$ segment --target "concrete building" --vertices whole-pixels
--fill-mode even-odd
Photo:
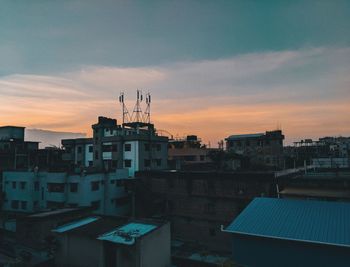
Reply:
[[[296,199],[301,199],[305,200],[310,199],[316,200],[339,201],[350,202],[350,171],[321,171],[317,170],[315,171],[311,170],[306,173],[301,174],[293,179],[289,180],[288,183],[280,187],[279,195],[283,198]]]
[[[2,126],[0,129],[0,171],[5,170],[12,170],[28,168],[32,165],[31,164],[32,159],[31,156],[34,152],[38,150],[38,146],[39,142],[34,142],[24,141],[25,133],[25,128],[16,126]]]
[[[129,171],[129,176],[134,176],[136,171],[150,169],[159,170],[167,168],[168,144],[168,138],[163,136],[158,136],[153,124],[149,123],[135,122],[118,125],[117,120],[104,117],[98,117],[98,123],[92,125],[93,133],[93,138],[62,140],[62,144],[66,152],[64,159],[69,161],[78,167],[92,167],[99,170],[113,170],[126,167]]]
[[[86,218],[63,225],[53,230],[57,237],[57,249],[55,255],[55,261],[57,266],[95,267],[107,267],[111,266],[116,267],[166,267],[170,266],[170,223],[162,222],[151,220],[130,220],[128,221],[124,218],[116,218],[86,217]]]
[[[135,186],[136,202],[136,215],[141,217],[158,216],[164,217],[170,221],[172,225],[172,238],[188,242],[195,241],[214,251],[227,251],[231,246],[231,241],[230,236],[220,231],[221,225],[226,225],[242,211],[250,202],[254,198],[260,196],[265,196],[276,197],[278,194],[278,186],[282,186],[290,177],[294,177],[295,173],[288,173],[279,175],[275,172],[231,172],[199,171],[195,172],[183,171],[145,171],[137,174],[137,178]]]
[[[126,189],[126,183],[128,179],[128,171],[125,169],[120,169],[115,172],[105,173],[89,173],[83,172],[80,174],[71,174],[63,172],[31,172],[9,171],[3,173],[3,177],[2,186],[5,197],[2,210],[6,211],[32,213],[49,209],[54,209],[66,207],[83,207],[92,206],[98,214],[118,215],[129,214],[131,207],[131,197],[129,193]]]
[[[350,203],[307,200],[274,199],[270,198],[256,198],[248,206],[224,231],[231,234],[233,240],[232,251],[234,262],[239,266],[261,267],[284,266],[288,267],[303,266],[315,267],[324,266],[331,266],[344,267],[349,266],[350,244],[350,238],[348,225],[350,225]]]
[[[168,164],[171,169],[181,169],[202,168],[208,165],[212,162],[209,156],[209,153],[211,150],[201,143],[201,139],[200,139],[195,135],[190,135],[185,138],[169,140],[168,149]]]
[[[225,139],[226,141],[226,149],[249,158],[251,166],[256,168],[260,166],[265,166],[277,168],[284,168],[283,145],[284,136],[281,130],[276,130],[274,131],[268,131],[265,133],[250,134],[236,135],[232,135]]]

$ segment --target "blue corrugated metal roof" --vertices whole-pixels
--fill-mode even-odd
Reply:
[[[273,198],[255,198],[247,207],[226,229],[226,231],[234,233],[265,237],[300,241],[350,247],[350,203],[340,202],[332,202],[308,200],[275,199]]]
[[[55,232],[60,233],[66,232],[71,230],[88,224],[100,219],[100,217],[89,217],[87,218],[86,218],[76,221],[60,226],[53,230],[51,231]]]

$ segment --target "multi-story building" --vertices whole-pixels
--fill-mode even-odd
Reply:
[[[253,166],[266,166],[280,168],[284,166],[283,148],[283,144],[284,136],[281,130],[276,130],[274,131],[268,131],[265,133],[250,134],[236,135],[232,135],[225,139],[226,141],[226,147],[228,151],[232,151],[236,153],[244,156],[250,159],[250,164]]]
[[[250,202],[254,197],[263,196],[277,197],[278,193],[278,187],[283,185],[290,177],[294,177],[295,173],[289,172],[279,174],[271,171],[257,172],[231,172],[199,171],[195,172],[181,171],[147,171],[137,173],[138,178],[135,183],[136,205],[136,215],[142,217],[146,217],[154,215],[161,216],[171,221],[173,238],[189,242],[194,240],[210,249],[218,251],[226,251],[230,248],[231,241],[230,236],[225,233],[220,231],[221,225],[226,225],[242,211]]]
[[[93,133],[93,138],[89,138],[62,140],[62,144],[66,152],[64,159],[71,161],[76,167],[92,167],[99,170],[112,170],[121,168],[125,168],[129,169],[129,175],[134,176],[135,171],[144,170],[159,170],[167,168],[168,144],[168,138],[163,136],[158,136],[153,124],[149,123],[135,122],[118,125],[116,119],[102,117],[98,117],[98,123],[92,125]]]
[[[193,168],[197,166],[202,169],[204,165],[207,165],[212,162],[209,156],[209,154],[212,149],[208,148],[202,144],[200,139],[195,135],[190,135],[185,138],[169,140],[168,151],[168,158],[169,166],[173,169],[184,169]]]
[[[115,172],[105,173],[91,173],[71,174],[63,172],[30,172],[8,171],[3,173],[2,189],[5,195],[3,206],[4,211],[31,213],[51,209],[67,207],[85,207],[90,206],[94,208],[96,213],[110,215],[123,215],[130,213],[131,205],[131,196],[127,189],[127,184],[128,174],[127,170],[120,169]]]
[[[2,126],[0,129],[0,171],[9,169],[13,170],[18,169],[29,168],[31,163],[33,160],[32,156],[34,152],[38,150],[38,146],[39,142],[34,142],[24,141],[25,131],[25,127],[11,126]]]

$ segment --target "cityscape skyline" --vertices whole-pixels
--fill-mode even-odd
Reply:
[[[196,134],[214,146],[221,140],[232,134],[263,132],[281,127],[289,144],[300,139],[327,136],[350,135],[349,79],[350,63],[349,3],[345,1],[308,3],[302,2],[284,3],[272,1],[262,3],[237,1],[214,4],[209,1],[197,2],[152,2],[148,4],[131,2],[101,1],[64,1],[60,3],[36,2],[22,5],[12,1],[4,1],[0,14],[1,19],[0,70],[0,107],[2,125],[17,125],[54,131],[83,132],[91,137],[91,125],[99,115],[116,118],[121,122],[121,110],[117,101],[120,91],[124,91],[129,109],[134,103],[137,88],[153,94],[152,119],[157,128],[166,130],[175,135]]]

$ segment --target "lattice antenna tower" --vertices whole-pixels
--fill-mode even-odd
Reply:
[[[143,118],[141,106],[141,102],[143,101],[143,97],[142,92],[141,90],[137,90],[137,98],[136,103],[133,110],[132,119],[133,122],[142,122],[143,120]]]
[[[123,120],[123,124],[131,121],[131,118],[127,108],[124,101],[124,92],[121,92],[119,97],[119,101],[122,106]]]
[[[150,93],[147,93],[146,96],[146,100],[145,98],[146,104],[146,109],[144,113],[144,122],[147,123],[151,123],[151,97]]]

